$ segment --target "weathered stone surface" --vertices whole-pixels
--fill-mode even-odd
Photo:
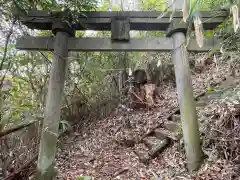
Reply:
[[[149,155],[153,158],[162,150],[169,144],[169,138],[166,138],[162,140],[157,140],[157,142],[148,153],[149,153]]]
[[[140,161],[141,162],[145,164],[148,163],[151,158],[148,152],[143,150],[137,150],[139,151],[135,151],[135,152],[138,157]]]
[[[177,132],[178,130],[178,123],[176,122],[170,121],[166,121],[165,123],[164,121],[163,127],[172,132]]]
[[[121,41],[129,41],[130,39],[130,33],[129,35],[130,29],[130,25],[129,20],[128,18],[124,19],[126,18],[120,19],[116,18],[112,18],[111,23],[111,33],[112,31],[111,38],[112,40]]]
[[[95,52],[102,51],[106,52],[107,51],[127,51],[125,52],[134,51],[140,52],[143,51],[153,51],[162,52],[166,51],[168,52],[174,50],[172,38],[160,37],[162,38],[134,38],[130,40],[132,41],[126,42],[114,42],[109,38],[68,38],[68,51],[90,51]],[[49,51],[53,51],[54,47],[55,37],[39,37],[23,36],[17,40],[16,48],[23,50],[34,50]],[[216,40],[204,45],[202,48],[199,48],[196,42],[196,39],[190,39],[187,49],[190,52],[208,52],[212,48],[216,46],[218,42],[215,43]],[[217,50],[220,49],[218,45]]]
[[[170,131],[163,128],[159,128],[155,130],[155,135],[157,138],[162,139],[167,137],[175,141],[178,141],[179,140],[178,133],[175,133]]]
[[[178,114],[173,114],[171,118],[171,119],[173,122],[177,122],[181,120],[181,116]]]

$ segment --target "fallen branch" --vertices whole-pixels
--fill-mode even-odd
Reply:
[[[14,127],[12,127],[8,129],[0,131],[0,138],[11,133],[15,132],[31,125],[35,123],[43,120],[43,117],[37,117],[36,116],[37,120],[35,120],[25,123],[18,125]],[[77,104],[77,102],[73,103],[66,107],[69,108],[70,105]],[[60,108],[62,109],[65,107]]]
[[[34,120],[24,124],[21,124],[17,126],[4,130],[0,132],[0,137],[2,137],[11,133],[15,132],[31,125],[42,120],[44,118],[38,117],[37,120]]]
[[[114,177],[118,176],[123,173],[129,170],[128,168],[124,168],[120,170],[116,172],[115,171]]]

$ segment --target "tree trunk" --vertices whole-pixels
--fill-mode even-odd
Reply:
[[[186,50],[184,42],[185,42],[185,36],[182,32],[178,32],[172,35],[174,43],[175,50],[173,52],[172,56],[175,70],[176,82],[177,86],[178,98],[180,102],[180,108],[182,125],[183,133],[185,148],[187,159],[187,166],[189,171],[197,169],[200,165],[202,158],[202,153],[200,145],[200,138],[198,124],[196,109],[195,101],[194,100],[192,84],[189,69],[189,63],[186,56]]]
[[[46,102],[45,113],[40,143],[38,160],[37,167],[37,180],[49,180],[53,178],[55,173],[54,172],[54,162],[56,151],[58,134],[60,115],[62,100],[64,85],[65,78],[67,69],[68,43],[68,34],[64,32],[57,32],[56,38],[55,40],[53,60],[52,64],[50,77],[47,97]]]

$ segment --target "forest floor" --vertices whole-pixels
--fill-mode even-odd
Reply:
[[[189,174],[186,169],[185,164],[185,157],[183,148],[179,149],[178,142],[174,142],[171,146],[169,146],[147,165],[140,162],[137,155],[134,152],[138,145],[131,147],[122,146],[117,143],[116,139],[119,134],[129,136],[141,136],[153,128],[156,124],[160,124],[171,113],[178,107],[176,88],[169,84],[162,84],[160,92],[162,99],[152,111],[142,110],[130,112],[124,115],[122,112],[114,113],[107,118],[89,123],[85,120],[81,125],[74,127],[74,131],[68,136],[62,138],[57,155],[57,165],[58,175],[57,179],[75,179],[79,176],[92,176],[92,179],[99,180],[110,180],[118,179],[127,180],[182,179],[237,179],[236,175],[240,169],[240,144],[239,139],[232,135],[230,136],[228,130],[225,133],[223,129],[229,122],[236,127],[231,127],[232,131],[240,133],[240,122],[239,117],[233,115],[237,108],[229,109],[230,105],[222,106],[222,102],[212,102],[207,104],[207,106],[197,109],[200,121],[200,129],[202,136],[204,153],[209,157],[205,159],[199,171],[194,174]],[[210,81],[220,82],[229,72],[228,64],[223,62],[217,69],[214,64],[207,66],[204,71],[200,73],[192,72],[193,87],[195,96],[200,93],[206,91],[210,76],[212,77]],[[233,140],[223,139],[214,139],[212,132],[223,133],[225,138],[230,137]],[[126,121],[130,122],[130,126],[125,124]],[[218,138],[221,135],[217,134]]]

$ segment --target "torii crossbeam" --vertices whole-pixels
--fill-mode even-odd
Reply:
[[[130,39],[129,31],[133,30],[162,31],[167,31],[172,23],[169,21],[170,17],[170,13],[168,13],[164,16],[158,19],[158,17],[164,12],[148,12],[144,11],[140,12],[133,12],[130,11],[126,12],[82,12],[85,16],[80,16],[77,23],[71,25],[71,29],[78,30],[108,30],[112,32],[112,38],[68,38],[68,51],[169,51],[173,50],[173,39],[164,37],[160,38],[139,38]],[[33,29],[46,30],[52,30],[55,22],[61,21],[62,15],[57,17],[53,14],[42,11],[35,11],[29,13],[27,17],[20,17],[20,21],[28,27]],[[24,50],[31,50],[52,51],[53,49],[55,38],[53,37],[38,37],[24,36],[17,41],[16,48]],[[227,17],[228,13],[227,11],[216,12],[203,11],[201,14],[204,29],[213,30]],[[188,45],[187,50],[190,52],[204,52],[208,51],[213,47],[218,50],[221,47],[215,38],[206,38],[204,41],[204,45],[201,49],[197,44],[195,39],[191,39]],[[174,16],[174,21],[179,22],[182,20],[182,12],[176,12]],[[74,32],[69,29],[69,35],[74,36]],[[187,26],[182,24],[182,30]],[[122,32],[118,32],[120,28],[123,28]],[[111,41],[115,39],[116,41]]]

